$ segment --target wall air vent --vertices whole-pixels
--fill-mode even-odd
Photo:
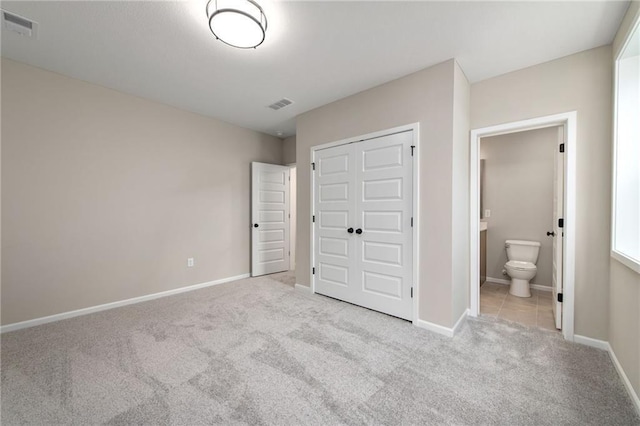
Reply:
[[[292,100],[285,98],[282,99],[268,106],[270,108],[277,111],[278,110],[288,106],[292,104],[293,102]]]
[[[1,14],[2,28],[19,34],[26,37],[31,38],[37,38],[37,23],[25,18],[5,10],[0,10]]]

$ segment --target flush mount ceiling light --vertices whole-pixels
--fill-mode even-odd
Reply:
[[[264,40],[267,27],[267,20],[263,10],[254,0],[209,0],[207,4],[206,11],[210,29],[217,39],[233,47],[246,49],[258,47]]]

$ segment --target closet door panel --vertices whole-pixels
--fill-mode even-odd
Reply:
[[[353,234],[348,232],[348,228],[353,228],[355,223],[355,161],[353,145],[344,145],[316,152],[315,161],[316,165],[315,176],[315,256],[315,289],[318,293],[350,302],[354,301],[353,294],[357,287],[354,281],[356,264],[355,248]]]
[[[411,289],[412,285],[412,231],[411,227],[412,201],[412,161],[411,154],[412,132],[406,132],[365,141],[356,145],[357,188],[355,208],[358,215],[358,226],[363,232],[356,235],[359,290],[356,294],[357,304],[406,319],[412,319]]]

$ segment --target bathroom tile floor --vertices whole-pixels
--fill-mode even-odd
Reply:
[[[531,326],[552,330],[556,330],[552,307],[552,292],[536,290],[531,291],[533,297],[527,298],[521,298],[508,294],[509,287],[508,285],[486,282],[481,286],[480,297],[480,312],[484,315],[496,317],[503,319],[520,323],[524,325]]]

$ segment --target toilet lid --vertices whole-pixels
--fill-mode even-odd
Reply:
[[[512,268],[516,270],[521,270],[525,271],[530,270],[534,270],[536,269],[536,265],[530,262],[527,262],[511,260],[506,263],[506,266]]]

